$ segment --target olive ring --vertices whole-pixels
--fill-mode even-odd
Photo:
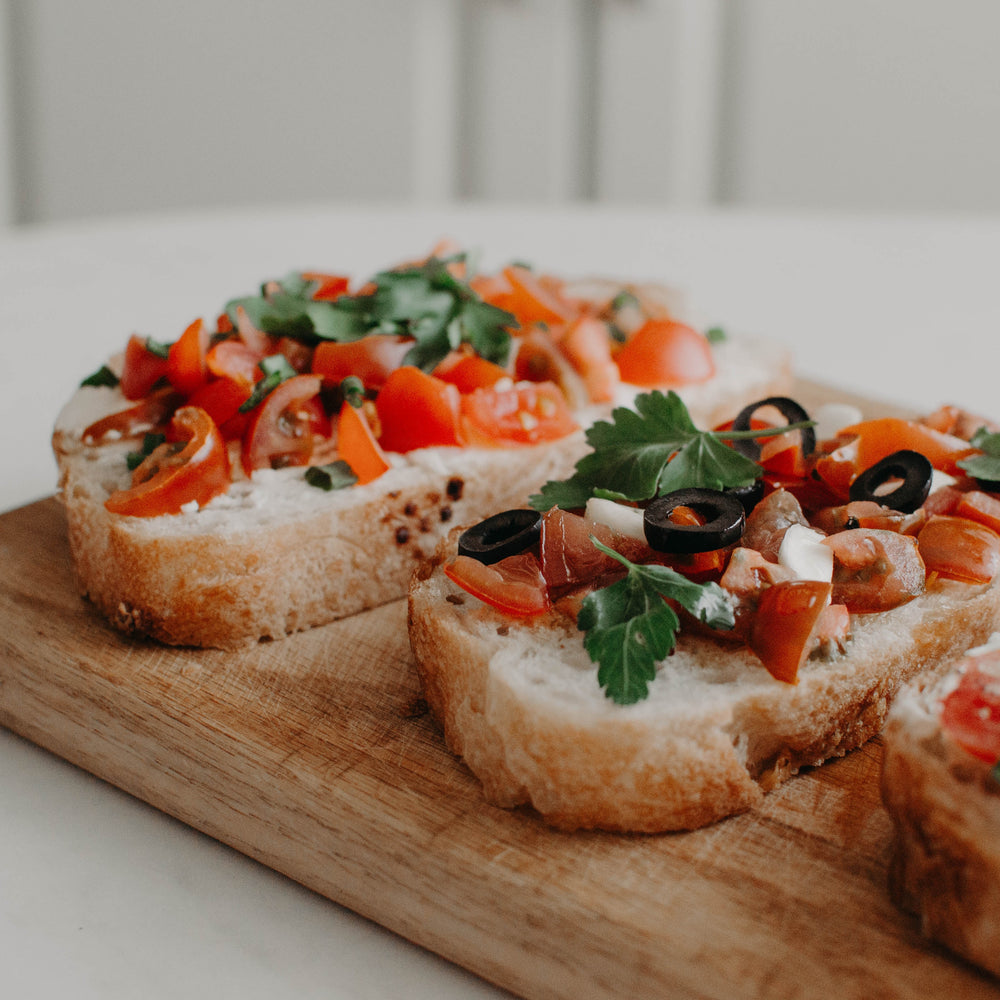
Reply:
[[[458,539],[458,554],[468,556],[488,566],[508,556],[519,554],[534,545],[540,537],[541,527],[541,513],[528,509],[512,509],[495,514],[463,532]]]
[[[904,513],[912,513],[921,507],[929,494],[933,475],[933,468],[929,460],[922,453],[904,449],[889,455],[859,474],[850,485],[848,498],[852,501],[873,501]],[[892,479],[903,480],[894,490],[879,494],[878,489]]]
[[[675,491],[651,501],[644,511],[644,533],[650,547],[661,552],[690,554],[716,550],[737,542],[741,537],[745,521],[744,507],[739,498],[728,492],[701,488],[688,488]],[[682,525],[673,522],[669,517],[675,509],[682,506],[691,508],[707,520],[702,525]]]
[[[811,420],[808,413],[799,403],[788,397],[774,396],[759,400],[744,407],[732,422],[732,430],[737,431],[751,430],[751,418],[759,409],[769,406],[776,408],[790,425]],[[735,450],[755,461],[759,460],[761,453],[761,444],[755,439],[736,439],[729,442]],[[816,437],[814,427],[800,428],[802,454],[807,457],[816,449]]]

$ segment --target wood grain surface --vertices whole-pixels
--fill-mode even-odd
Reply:
[[[52,499],[0,515],[0,724],[297,881],[505,988],[529,998],[631,997],[749,998],[812,997],[1000,997],[998,983],[922,939],[914,921],[894,908],[885,890],[892,831],[877,790],[882,747],[877,740],[841,760],[802,774],[768,796],[762,808],[693,833],[652,836],[554,832],[527,810],[505,811],[484,805],[475,780],[447,750],[423,703],[407,646],[404,601],[329,626],[237,653],[173,649],[124,638],[107,627],[74,591],[61,506]]]

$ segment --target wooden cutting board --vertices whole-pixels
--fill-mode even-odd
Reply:
[[[841,760],[801,775],[770,795],[761,809],[692,833],[652,836],[553,832],[527,810],[507,812],[483,804],[476,781],[447,750],[423,703],[407,645],[404,602],[241,653],[176,650],[122,637],[107,627],[73,589],[62,508],[51,498],[0,516],[0,723],[177,818],[496,984],[530,998],[624,997],[824,997],[833,990],[839,998],[1000,996],[996,982],[923,941],[913,920],[894,909],[885,889],[892,831],[877,790],[882,747],[877,740]]]

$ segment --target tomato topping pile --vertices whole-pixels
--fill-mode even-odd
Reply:
[[[252,476],[256,470],[343,460],[363,484],[390,469],[389,455],[435,446],[517,448],[558,440],[578,430],[573,411],[591,403],[613,403],[619,383],[671,386],[701,381],[715,373],[712,349],[707,337],[666,315],[662,303],[627,287],[582,294],[560,279],[519,264],[472,275],[464,253],[443,242],[427,258],[398,265],[355,287],[345,275],[308,270],[262,285],[260,295],[230,301],[212,326],[199,317],[170,344],[133,334],[127,342],[117,379],[122,396],[132,404],[86,428],[83,438],[93,444],[167,431],[180,407],[196,408],[212,423],[230,454],[234,475]],[[175,503],[151,499],[141,505],[141,517],[172,512]],[[345,408],[347,383],[362,393]],[[174,453],[173,465],[187,461],[184,450]]]
[[[940,718],[943,729],[972,755],[991,764],[1000,762],[1000,676],[995,672],[1000,661],[1000,651],[996,650],[968,658],[960,668],[962,672],[957,686],[943,699]]]

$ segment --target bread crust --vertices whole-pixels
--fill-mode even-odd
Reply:
[[[893,823],[894,837],[889,879],[889,892],[898,906],[918,917],[922,933],[995,975],[1000,975],[1000,796],[1000,786],[990,776],[991,766],[964,751],[939,727],[939,701],[953,680],[949,677],[935,683],[911,686],[902,692],[889,717],[884,734],[885,749],[881,782],[882,798]]]
[[[474,522],[496,511],[520,505],[549,479],[565,478],[586,449],[582,431],[555,443],[512,449],[432,448],[393,457],[393,469],[368,485],[327,493],[304,484],[301,469],[257,471],[250,482],[235,483],[228,493],[195,512],[150,519],[109,514],[103,504],[112,491],[128,485],[124,454],[135,447],[134,441],[85,446],[80,435],[92,421],[127,405],[118,390],[83,388],[69,401],[56,423],[52,442],[60,473],[59,494],[66,506],[71,552],[78,588],[118,630],[171,644],[233,648],[323,624],[405,596],[411,574],[420,559],[428,557],[453,523]],[[790,389],[789,352],[775,343],[743,339],[717,351],[718,376],[710,382],[679,389],[697,420],[719,423],[751,400]],[[580,416],[582,425],[606,414],[607,409],[595,408]]]
[[[693,829],[759,805],[763,795],[800,769],[849,752],[879,732],[901,683],[935,670],[990,634],[1000,614],[1000,585],[973,587],[940,581],[927,594],[893,611],[855,617],[849,652],[836,660],[807,662],[794,686],[777,680],[745,649],[682,632],[675,653],[660,665],[646,701],[621,707],[605,697],[573,624],[552,616],[526,621],[505,617],[454,586],[441,572],[443,553],[413,581],[409,597],[410,643],[425,695],[451,749],[468,763],[491,803],[506,807],[529,805],[554,827],[643,832]]]

